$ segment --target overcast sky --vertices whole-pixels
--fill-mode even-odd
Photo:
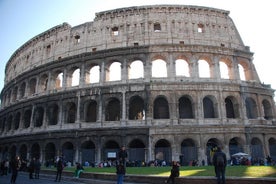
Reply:
[[[21,46],[26,42],[35,36],[55,26],[66,22],[73,26],[88,22],[93,21],[96,12],[99,12],[124,7],[144,5],[169,4],[175,4],[205,6],[222,9],[230,11],[230,16],[233,20],[238,30],[245,45],[250,47],[250,51],[254,53],[254,63],[261,81],[266,84],[271,84],[272,88],[276,90],[276,62],[274,56],[276,40],[275,23],[275,1],[271,0],[258,1],[246,0],[145,0],[137,0],[133,1],[129,0],[0,0],[0,88],[1,91],[4,85],[5,66],[11,55]]]

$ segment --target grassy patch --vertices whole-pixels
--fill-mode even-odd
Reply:
[[[270,177],[276,177],[276,167],[268,166],[228,166],[226,169],[226,176],[239,177],[253,177],[257,178]],[[127,173],[129,174],[144,175],[165,176],[169,176],[171,167],[127,167]],[[181,166],[183,167],[180,167],[180,176],[213,176],[215,175],[213,166],[190,167],[189,166],[185,167]],[[108,168],[99,168],[85,167],[85,172],[104,173],[115,173],[115,169],[114,167]],[[65,170],[67,171],[74,172],[75,168],[74,167],[68,168],[66,166]]]

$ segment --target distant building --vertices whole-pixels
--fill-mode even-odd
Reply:
[[[220,146],[228,156],[238,152],[246,152],[254,158],[263,159],[268,155],[276,160],[276,132],[274,91],[270,86],[261,83],[253,63],[253,53],[244,44],[228,11],[206,7],[179,5],[155,5],[123,8],[97,13],[94,21],[72,27],[66,23],[52,28],[36,36],[17,49],[6,64],[5,73],[5,85],[1,92],[0,129],[0,160],[18,155],[23,159],[37,157],[44,163],[53,162],[57,156],[62,155],[64,160],[72,163],[79,162],[99,163],[100,161],[116,159],[119,148],[125,144],[129,161],[141,161],[164,160],[168,163],[173,160],[180,160],[185,166],[193,160],[204,160],[210,164],[213,147]]]

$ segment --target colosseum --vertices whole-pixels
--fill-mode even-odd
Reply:
[[[254,159],[265,159],[268,155],[276,160],[276,130],[274,92],[270,85],[261,83],[253,62],[253,54],[248,46],[245,46],[233,21],[229,15],[229,11],[208,7],[181,5],[148,5],[122,8],[96,13],[94,20],[72,27],[67,22],[56,26],[32,38],[14,52],[6,63],[4,85],[1,94],[0,127],[0,159],[8,159],[17,155],[26,160],[35,157],[39,158],[42,163],[52,162],[55,157],[62,154],[67,162],[96,163],[106,160],[113,160],[122,144],[126,146],[129,161],[149,162],[153,160],[180,161],[182,165],[188,165],[192,160],[205,161],[206,165],[211,163],[212,149],[217,146],[221,147],[229,160],[232,154],[239,152],[246,152]]]

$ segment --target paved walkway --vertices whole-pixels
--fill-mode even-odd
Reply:
[[[40,179],[29,179],[28,177],[28,173],[23,172],[19,172],[16,182],[16,184],[59,184],[116,184],[116,181],[106,180],[89,179],[83,178],[78,179],[73,177],[63,176],[61,182],[55,182],[55,176],[51,175],[47,175],[43,174],[40,175]],[[7,176],[0,176],[0,184],[10,184],[11,173]],[[125,183],[123,184],[139,184],[137,183],[123,182]],[[143,183],[138,183],[141,184]]]

